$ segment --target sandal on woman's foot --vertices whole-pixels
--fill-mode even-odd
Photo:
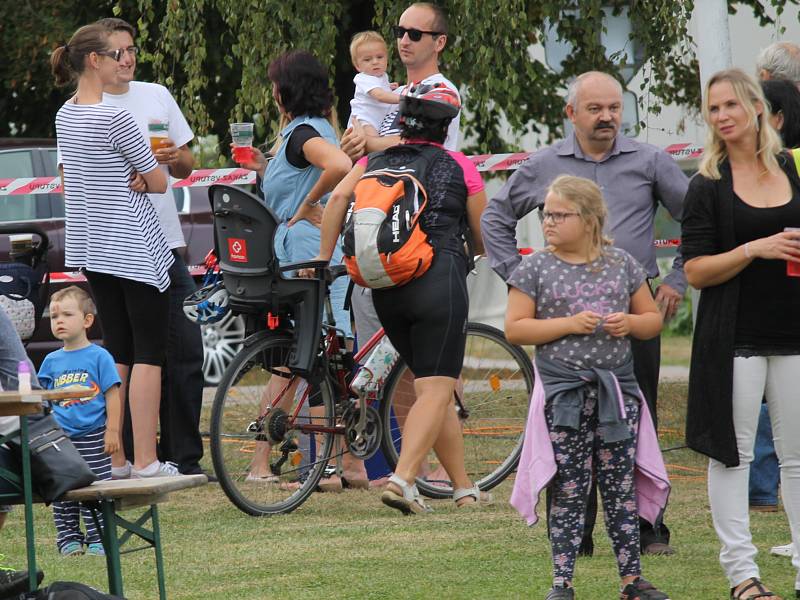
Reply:
[[[325,493],[337,493],[343,491],[343,484],[341,479],[337,473],[337,468],[333,465],[328,464],[324,469],[322,477],[317,486],[317,491]]]
[[[455,489],[453,493],[453,500],[456,504],[458,508],[476,507],[480,505],[488,505],[493,503],[493,496],[488,492],[481,491],[476,484],[470,488],[465,488]],[[464,498],[469,497],[473,498],[475,502],[461,502]]]
[[[319,492],[328,493],[337,493],[343,491],[343,481],[339,476],[335,475],[320,479],[317,487]]]
[[[746,600],[764,598],[769,598],[773,600],[782,600],[779,596],[766,588],[758,578],[752,577],[731,589],[730,596],[731,600]],[[756,593],[745,595],[745,593],[751,591]]]
[[[386,505],[401,511],[406,515],[426,513],[431,511],[419,496],[416,485],[410,485],[404,480],[393,474],[389,479],[388,485],[393,485],[400,489],[401,493],[397,493],[389,487],[381,494],[381,501]]]
[[[634,581],[626,585],[621,591],[620,596],[620,600],[670,600],[668,595],[660,591],[652,584],[641,577],[637,577]]]
[[[572,587],[562,586],[554,586],[549,592],[545,598],[545,600],[574,600],[575,596],[574,590]]]
[[[279,478],[272,474],[261,476],[256,475],[251,472],[246,476],[245,482],[250,483],[279,483]]]
[[[363,478],[348,478],[343,475],[341,478],[342,487],[345,489],[368,490],[370,486],[370,482],[369,479]]]

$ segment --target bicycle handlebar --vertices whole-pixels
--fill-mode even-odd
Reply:
[[[285,265],[279,267],[280,272],[294,271],[298,271],[302,269],[315,269],[318,278],[324,278],[330,282],[348,273],[345,265],[331,265],[326,261],[304,261]]]

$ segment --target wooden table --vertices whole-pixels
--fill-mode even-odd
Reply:
[[[28,415],[41,414],[43,402],[66,399],[81,398],[91,394],[91,389],[84,387],[72,387],[68,389],[50,390],[34,390],[28,394],[21,394],[17,391],[0,391],[0,416],[20,416],[20,438],[22,471],[21,478],[16,474],[0,468],[0,476],[21,487],[25,518],[27,559],[29,580],[29,591],[33,591],[37,588],[34,527],[33,516],[33,497],[31,476],[28,428]],[[4,444],[8,438],[16,437],[16,431],[9,435],[0,437],[0,445]]]

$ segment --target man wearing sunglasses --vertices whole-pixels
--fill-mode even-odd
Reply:
[[[444,84],[458,95],[458,89],[439,72],[439,56],[444,50],[447,40],[447,18],[441,7],[425,2],[412,3],[402,14],[398,24],[391,29],[397,41],[398,54],[407,71],[407,84],[397,89],[396,93],[403,94],[416,84]],[[397,104],[388,112],[381,125],[378,136],[368,136],[358,122],[346,131],[341,141],[341,147],[354,162],[365,154],[385,149],[400,142],[399,114]],[[450,122],[447,138],[444,145],[447,149],[456,151],[458,145],[460,114]]]
[[[688,179],[669,155],[656,147],[628,138],[621,134],[623,91],[618,81],[606,73],[590,72],[581,75],[570,85],[565,110],[574,127],[574,134],[550,146],[539,150],[512,175],[497,195],[488,203],[481,220],[481,230],[490,265],[506,281],[522,259],[517,251],[516,228],[518,220],[537,208],[542,208],[547,188],[557,176],[567,174],[591,179],[600,186],[608,209],[607,232],[617,246],[627,251],[643,265],[651,283],[659,274],[653,242],[655,215],[658,204],[662,204],[676,221],[680,221],[684,196],[688,187]],[[657,426],[657,396],[660,362],[660,337],[645,341],[631,339],[635,374]],[[682,299],[687,285],[679,253],[670,271],[654,291],[656,301],[666,321],[673,317]],[[662,523],[653,525],[641,519],[641,549],[644,554],[672,554],[668,528]],[[596,494],[592,494],[587,513],[581,553],[591,554],[593,547],[591,536],[597,509]]]
[[[160,460],[175,463],[182,474],[202,473],[199,462],[203,454],[199,425],[203,386],[203,348],[200,327],[184,318],[182,306],[184,298],[195,291],[196,287],[187,269],[180,250],[186,246],[172,190],[169,186],[165,194],[148,194],[158,213],[162,228],[175,259],[170,271],[170,315],[167,357],[164,367],[165,376],[160,409]],[[123,19],[107,18],[97,21],[109,30],[109,46],[117,55],[117,85],[104,89],[103,102],[123,107],[133,115],[143,134],[147,139],[149,123],[158,122],[168,124],[168,137],[154,153],[156,160],[172,177],[183,178],[191,174],[194,162],[193,155],[187,144],[195,137],[173,96],[164,86],[134,80],[138,50],[134,45],[135,30]],[[114,476],[124,478],[130,471],[127,462],[118,465],[115,461]]]

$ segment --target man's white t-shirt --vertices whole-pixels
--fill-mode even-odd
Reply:
[[[351,113],[348,123],[349,127],[354,117],[365,124],[371,125],[377,132],[380,128],[383,120],[387,113],[394,105],[382,102],[368,94],[372,89],[381,89],[392,92],[388,77],[385,73],[379,77],[359,72],[354,78],[355,90],[354,96],[350,103]]]
[[[103,103],[123,107],[132,115],[146,139],[148,139],[148,123],[153,120],[169,123],[169,137],[179,148],[194,139],[194,135],[176,102],[169,91],[162,85],[147,82],[131,81],[128,93],[118,95],[103,93]],[[157,213],[169,248],[173,249],[186,246],[171,185],[168,184],[167,192],[162,194],[148,194]],[[169,183],[169,174],[167,165],[160,165],[166,174]]]
[[[383,120],[379,129],[379,136],[396,135],[400,135],[399,114],[399,106],[393,105]],[[460,102],[460,95],[455,85],[440,73],[436,73],[426,78],[419,82],[409,83],[394,91],[402,96],[410,86],[414,85],[443,83],[458,95]],[[460,110],[458,115],[452,119],[448,128],[447,136],[444,143],[444,147],[449,150],[456,151],[458,146],[460,131]]]

